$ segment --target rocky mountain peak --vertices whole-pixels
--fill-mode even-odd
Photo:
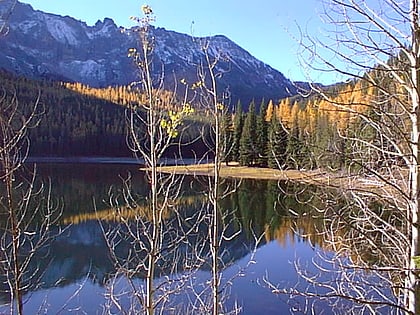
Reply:
[[[136,46],[138,42],[137,33],[129,31],[125,33],[108,17],[92,26],[68,16],[65,17],[34,10],[30,5],[18,2],[8,20],[9,33],[5,37],[0,39],[0,67],[14,73],[35,78],[57,78],[63,80],[76,81],[98,87],[130,84],[136,77],[136,70],[132,62],[127,56],[128,49]],[[184,78],[196,81],[197,64],[203,56],[201,44],[205,41],[210,43],[208,52],[211,56],[220,58],[218,69],[220,76],[219,86],[230,91],[233,103],[240,98],[245,105],[252,99],[258,102],[262,98],[275,100],[294,94],[296,90],[293,84],[283,74],[260,61],[225,36],[220,35],[203,38],[198,38],[159,28],[152,28],[155,41],[155,59],[159,65],[156,71],[161,71],[163,64],[166,78],[169,82],[167,87],[171,88],[172,81]],[[6,12],[11,0],[2,0],[0,4],[0,12]]]

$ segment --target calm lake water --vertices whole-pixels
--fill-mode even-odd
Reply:
[[[132,175],[133,190],[140,195],[148,193],[144,175],[134,164],[69,164],[63,163],[51,164],[43,163],[38,165],[38,178],[46,182],[51,181],[53,200],[64,207],[61,225],[66,228],[63,233],[47,246],[46,250],[39,254],[30,269],[38,269],[42,271],[41,281],[28,288],[25,298],[25,309],[27,314],[102,314],[106,300],[104,296],[106,280],[115,272],[96,214],[110,212],[109,195],[118,192],[122,185],[122,178]],[[323,248],[322,239],[314,235],[310,237],[302,237],[294,231],[298,230],[303,234],[312,234],[321,223],[310,216],[310,207],[304,203],[297,204],[293,193],[288,192],[298,191],[302,200],[311,196],[311,188],[298,190],[292,186],[277,182],[244,180],[235,193],[230,195],[222,202],[222,206],[230,211],[234,211],[236,217],[243,222],[251,222],[254,233],[263,236],[252,259],[256,262],[244,270],[243,274],[232,282],[228,304],[233,304],[236,300],[242,308],[242,314],[305,314],[305,302],[303,298],[289,299],[288,295],[278,294],[264,283],[265,277],[279,289],[299,288],[304,290],[307,284],[297,276],[295,264],[298,260],[302,268],[316,272],[311,262]],[[240,266],[247,266],[252,256],[251,249],[255,244],[250,228],[243,228],[242,233],[226,245],[231,265],[222,273],[226,278],[238,272]],[[205,190],[205,180],[198,181],[191,177],[186,177],[184,181],[186,196],[195,196],[199,200],[199,192]],[[319,301],[315,304],[320,314],[330,314],[331,310],[327,303]],[[209,272],[205,268],[194,275],[203,281],[209,278]],[[290,213],[307,213],[308,215],[297,219]],[[0,299],[7,304],[7,296],[3,295]],[[119,285],[124,286],[124,280]],[[0,313],[7,310],[2,308]]]

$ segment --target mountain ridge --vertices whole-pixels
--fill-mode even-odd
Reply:
[[[128,48],[138,47],[138,38],[134,27],[125,31],[110,18],[99,20],[92,26],[68,16],[62,16],[33,9],[31,5],[17,2],[8,22],[9,31],[0,41],[0,67],[8,71],[33,78],[47,78],[66,81],[79,82],[96,87],[102,87],[116,85],[126,85],[136,80],[137,74],[131,59],[127,57]],[[216,69],[220,75],[219,83],[220,91],[229,91],[233,105],[240,99],[245,105],[252,100],[258,102],[264,99],[278,100],[296,94],[297,90],[296,86],[280,72],[259,60],[224,35],[217,35],[209,37],[195,37],[162,28],[155,27],[151,29],[155,41],[155,64],[154,75],[159,76],[163,64],[166,88],[173,89],[179,79],[186,79],[194,83],[197,79],[197,66],[203,58],[201,42],[208,41],[210,58],[221,57]],[[8,1],[0,2],[0,14],[4,14]]]

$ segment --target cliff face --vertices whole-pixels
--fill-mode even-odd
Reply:
[[[134,81],[137,76],[136,69],[127,54],[128,48],[138,47],[138,34],[132,29],[125,31],[108,18],[91,26],[68,16],[64,17],[33,10],[32,6],[18,2],[7,22],[8,30],[7,35],[0,39],[0,67],[17,74],[35,78],[46,78],[81,82],[96,87],[102,87],[112,85],[125,85]],[[296,88],[283,74],[260,61],[246,51],[224,36],[216,36],[204,38],[197,38],[159,28],[153,28],[154,46],[155,75],[164,76],[168,88],[172,88],[175,81],[185,79],[195,82],[197,78],[197,67],[203,59],[202,42],[209,43],[209,57],[220,59],[215,72],[218,73],[220,90],[228,91],[233,103],[240,98],[245,105],[253,99],[257,102],[263,98],[276,100],[296,93]],[[0,6],[0,13],[7,11],[9,1],[1,1]]]

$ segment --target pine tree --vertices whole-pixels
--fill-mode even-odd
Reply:
[[[297,115],[298,137],[300,144],[300,154],[299,158],[300,162],[299,161],[300,168],[306,168],[312,169],[314,164],[311,147],[310,127],[309,116],[309,112],[307,106],[303,109],[299,109]]]
[[[272,115],[268,130],[268,166],[271,168],[281,168],[284,164],[286,160],[286,154],[287,138],[288,136],[286,131],[282,125],[280,124],[279,120],[276,115]]]
[[[234,131],[232,119],[232,114],[228,112],[223,113],[222,126],[222,145],[223,155],[222,160],[228,165],[229,162],[233,161],[233,149]]]
[[[301,143],[295,132],[290,131],[288,136],[286,150],[286,164],[288,168],[299,169],[301,166]]]
[[[330,164],[332,159],[331,154],[331,142],[333,131],[330,125],[327,114],[324,112],[318,112],[316,119],[316,128],[314,131],[313,142],[313,146],[312,151],[317,162],[319,167],[321,165],[325,166]]]
[[[255,103],[252,101],[249,106],[249,110],[244,121],[242,133],[240,140],[240,164],[244,166],[249,166],[255,163],[256,157],[256,120],[255,107]]]
[[[289,168],[299,169],[301,166],[301,156],[302,144],[299,137],[301,133],[299,129],[298,119],[299,109],[299,105],[295,102],[292,107],[290,121],[290,126],[287,143],[286,151],[287,159],[286,163]]]
[[[267,166],[268,141],[268,124],[266,120],[267,109],[267,105],[264,100],[263,100],[260,106],[260,110],[256,122],[256,154],[257,154],[256,158],[256,162],[259,166],[263,166],[263,167]]]
[[[234,130],[233,131],[233,141],[232,145],[231,156],[233,161],[239,161],[240,157],[240,141],[242,133],[244,117],[243,118],[242,106],[240,100],[239,100],[237,104],[236,109],[234,114],[233,125]]]

